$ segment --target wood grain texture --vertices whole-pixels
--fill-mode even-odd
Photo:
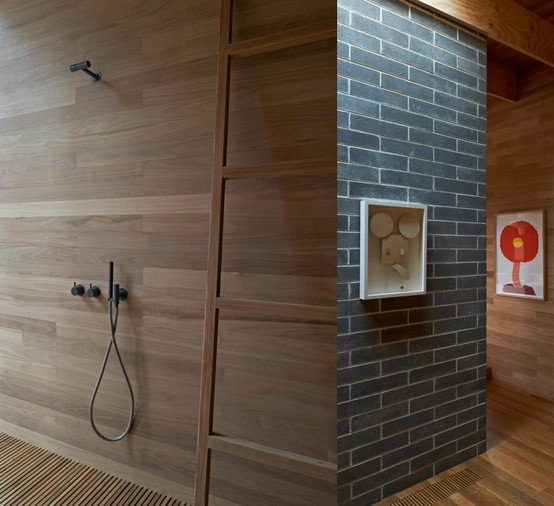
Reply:
[[[179,490],[179,499],[191,502],[194,482],[211,191],[220,1],[212,0],[122,1],[6,0],[2,5],[0,63],[4,75],[0,87],[0,423],[4,431],[25,433],[75,459],[91,460],[163,492]],[[336,57],[334,43],[324,41],[275,52],[258,67],[245,59],[233,88],[234,132],[229,145],[239,169],[230,177],[240,177],[281,160],[273,181],[231,181],[223,245],[226,250],[222,295],[232,298],[323,307],[324,319],[328,321],[335,304],[335,176],[331,169],[336,147]],[[270,420],[277,408],[268,402],[263,426],[235,416],[250,388],[232,377],[236,367],[250,378],[264,371],[249,368],[260,343],[281,339],[289,348],[278,350],[271,374],[289,375],[293,349],[327,363],[307,365],[271,395],[284,407],[296,406],[299,410],[278,441],[284,450],[309,453],[332,463],[334,456],[334,327],[304,314],[302,318],[276,319],[265,327],[247,318],[230,327],[232,333],[240,326],[261,336],[249,351],[243,339],[227,367],[227,387],[237,387],[224,410],[217,419],[238,434],[248,430],[259,441],[283,426],[281,419]],[[96,439],[88,425],[87,407],[107,338],[107,267],[110,260],[116,261],[116,280],[129,290],[129,300],[121,305],[118,339],[137,397],[137,419],[130,438],[114,446]],[[239,4],[238,33],[245,37],[267,35],[277,27],[298,31],[307,26],[336,27],[336,5],[324,0],[309,0],[304,6],[288,0],[270,3],[250,0]],[[111,360],[97,403],[97,419],[104,430],[115,433],[126,420],[127,399],[120,372]],[[83,73],[70,73],[67,65],[88,58],[102,73],[102,82],[93,85]],[[243,471],[225,464],[214,478],[221,490],[244,479]],[[104,295],[99,299],[72,297],[69,291],[74,282],[98,284]],[[322,493],[310,489],[321,484],[317,481],[297,487],[296,494],[319,498],[335,496],[333,486],[323,483]],[[234,496],[235,504],[257,504],[250,501],[265,485],[265,478]],[[209,504],[225,506],[231,503],[215,491]],[[299,166],[303,177],[287,177]],[[288,502],[305,501],[292,493]],[[298,395],[311,400],[302,407]],[[315,434],[303,442],[310,426]]]
[[[550,506],[554,500],[554,490],[552,478],[554,471],[554,405],[550,402],[522,392],[493,381],[487,385],[487,411],[488,451],[424,482],[379,502],[377,506],[388,506],[418,490],[467,467],[485,478],[440,501],[441,505],[451,505],[478,506],[491,504],[536,505]]]
[[[554,301],[551,297],[545,302],[515,299],[496,296],[494,288],[494,213],[530,209],[545,209],[547,218],[547,293],[551,293],[554,286],[554,273],[552,269],[554,254],[552,244],[554,228],[550,218],[554,212],[553,200],[554,176],[554,147],[552,143],[554,132],[554,71],[547,69],[528,75],[520,80],[520,98],[515,104],[493,99],[489,101],[488,120],[488,226],[487,359],[494,378],[513,385],[547,399],[554,400],[554,375],[551,330]]]
[[[271,302],[256,300],[225,298],[217,298],[217,306],[219,310],[224,310],[240,312],[246,312],[252,315],[304,319],[308,320],[334,324],[336,320],[336,309],[328,306],[321,306],[294,304],[289,304],[281,302]]]
[[[554,5],[548,0],[518,0],[518,4],[519,3],[526,8],[534,12],[538,15],[550,22],[554,21]]]
[[[226,497],[226,506],[242,506],[247,505],[266,506],[336,506],[336,484],[323,480],[306,476],[302,474],[288,471],[224,453],[214,451],[212,461],[212,479],[210,488],[211,494],[209,500],[211,506],[219,497]],[[233,475],[241,478],[236,480],[230,480],[226,477]]]
[[[331,62],[328,55],[336,51],[336,37],[329,39],[269,53],[233,60],[231,64],[232,79],[230,85],[230,102],[229,132],[227,166],[289,162],[327,159],[336,160],[336,148],[330,148],[336,140],[336,132],[332,132],[328,125],[336,122],[336,62]],[[314,73],[319,77],[316,87]],[[308,67],[313,73],[305,72]]]
[[[413,0],[416,4],[427,7],[450,18],[474,29],[490,38],[536,59],[550,66],[554,66],[554,25],[545,20],[522,6],[514,0]]]
[[[197,275],[205,275],[210,186],[209,169],[213,130],[218,10],[216,2],[166,2],[162,8],[141,0],[130,0],[120,3],[55,1],[46,6],[27,1],[3,3],[1,40],[2,65],[10,69],[0,87],[0,292],[2,307],[0,319],[0,420],[87,453],[93,454],[165,481],[192,484],[197,414],[198,385],[204,288],[195,286]],[[121,307],[119,341],[139,401],[134,431],[126,443],[110,446],[91,436],[87,418],[87,407],[107,338],[107,263],[116,261],[116,279],[130,291],[129,301]],[[98,401],[98,418],[105,431],[114,432],[124,421],[128,401],[121,384],[121,375],[111,362]],[[102,82],[93,86],[83,73],[70,74],[67,66],[88,57],[103,74]],[[101,299],[73,298],[68,291],[73,282],[98,284],[105,295]],[[155,284],[144,272],[182,272],[179,285]]]
[[[231,43],[228,49],[228,54],[234,58],[238,57],[243,58],[260,54],[264,54],[289,48],[297,48],[300,46],[318,41],[331,39],[336,37],[337,30],[336,26],[329,26],[329,22],[324,22],[319,25],[303,26],[286,30],[282,30],[277,34],[271,34]]]
[[[504,65],[489,58],[487,62],[487,93],[492,96],[513,102],[517,101],[517,73],[515,68]]]
[[[336,481],[337,470],[336,465],[325,460],[314,459],[310,457],[292,452],[277,449],[272,446],[267,446],[237,438],[233,438],[228,436],[212,435],[208,439],[209,447],[213,450],[220,451],[229,455],[239,457],[265,465],[292,472],[303,476],[307,476],[328,482],[334,484]]]
[[[334,446],[326,444],[335,430],[330,420],[336,408],[331,401],[332,395],[331,384],[336,374],[329,359],[334,351],[334,346],[329,337],[335,325],[294,320],[285,317],[238,314],[224,311],[220,324],[220,336],[218,364],[216,382],[216,409],[214,427],[216,433],[232,436],[318,459],[334,462]],[[257,426],[266,430],[256,430]]]
[[[301,3],[294,0],[277,0],[270,2],[263,0],[238,0],[233,3],[233,29],[232,42],[240,41],[273,34],[286,30],[304,28],[314,32],[314,25],[336,30],[336,3],[317,0],[305,0]]]

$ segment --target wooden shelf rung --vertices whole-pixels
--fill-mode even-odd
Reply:
[[[286,470],[295,473],[329,482],[336,482],[337,470],[336,464],[329,462],[316,459],[291,452],[270,447],[238,438],[230,437],[215,434],[208,437],[208,446],[210,449],[262,464]]]
[[[227,55],[232,58],[242,58],[271,52],[312,43],[330,39],[336,39],[337,32],[336,25],[333,27],[319,24],[321,25],[315,25],[312,29],[305,27],[291,29],[283,31],[277,34],[266,35],[232,43],[228,45],[227,51]]]
[[[273,177],[307,176],[326,175],[336,175],[337,167],[337,163],[336,159],[332,160],[316,160],[293,161],[269,163],[256,165],[232,166],[222,167],[221,172],[224,179],[253,179]]]
[[[288,303],[274,302],[257,300],[239,299],[223,297],[217,297],[216,306],[219,310],[223,310],[253,314],[264,316],[276,316],[292,318],[299,318],[309,320],[319,321],[325,323],[336,323],[336,307]]]

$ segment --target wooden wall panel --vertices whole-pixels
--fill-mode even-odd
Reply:
[[[190,500],[193,485],[204,290],[197,280],[205,277],[217,47],[218,2],[170,1],[160,4],[135,0],[120,2],[24,2],[3,2],[1,13],[2,81],[0,88],[0,380],[0,420],[37,433],[37,437],[74,447],[83,458],[93,454],[121,463],[136,480],[143,471],[159,477],[159,487],[171,479],[182,498]],[[130,290],[129,301],[122,304],[118,336],[137,399],[137,418],[131,435],[124,443],[108,444],[95,437],[88,424],[88,404],[107,339],[107,263],[116,261],[116,278]],[[97,420],[106,431],[113,433],[125,424],[128,401],[120,372],[111,359],[97,404]],[[92,84],[83,72],[70,73],[67,65],[87,58],[103,73],[100,84]],[[101,299],[73,298],[68,291],[74,282],[99,284],[104,294]],[[180,283],[167,283],[169,271]]]
[[[188,501],[192,498],[204,305],[217,62],[219,1],[73,0],[6,0],[0,9],[0,268],[0,428],[94,465],[110,467],[133,479]],[[224,402],[217,418],[223,429],[260,441],[285,425],[273,417],[281,406],[296,408],[278,440],[281,446],[332,461],[335,453],[335,326],[277,319],[266,326],[236,315],[224,324],[227,363],[222,360]],[[227,296],[335,306],[336,230],[335,177],[230,182],[224,256],[223,291]],[[234,118],[230,150],[240,163],[336,156],[336,61],[334,40],[244,61],[233,89]],[[116,279],[131,292],[128,301],[121,305],[118,339],[137,397],[137,419],[130,438],[115,445],[98,440],[88,425],[88,403],[107,339],[107,267],[110,260],[116,261]],[[335,25],[336,5],[324,0],[311,0],[302,5],[286,0],[277,3],[237,0],[240,37],[246,38],[308,23]],[[97,420],[105,430],[114,432],[125,424],[127,397],[120,373],[111,360],[97,404]],[[214,467],[216,488],[211,504],[270,504],[250,500],[261,490],[224,488],[250,474],[224,459]],[[273,390],[263,426],[255,423],[239,410],[256,398],[249,388],[260,367],[241,369],[261,355],[274,374],[259,381]],[[322,504],[335,494],[332,485],[300,484],[295,476],[262,478],[257,485],[291,483],[295,492],[282,504]],[[67,65],[87,59],[103,73],[100,84],[92,84],[83,72],[70,73]],[[99,284],[103,298],[72,297],[69,291],[74,282]],[[292,372],[303,373],[272,389],[271,380]],[[270,469],[253,473],[271,476]],[[233,493],[228,501],[217,494]]]
[[[316,179],[308,177],[284,178],[250,181],[231,181],[227,183],[226,218],[223,240],[223,257],[222,268],[225,274],[222,281],[222,295],[241,298],[335,306],[336,253],[332,249],[336,242],[336,179],[330,176],[320,176]],[[259,281],[241,285],[244,278]],[[300,283],[292,282],[300,278],[304,280]]]
[[[221,497],[225,498],[224,506],[242,506],[246,505],[267,506],[336,506],[336,486],[332,483],[280,470],[214,451],[212,459],[212,483],[211,488],[212,494],[209,500],[210,506]]]
[[[316,0],[305,0],[301,2],[294,0],[277,0],[270,2],[263,0],[236,0],[233,5],[234,9],[233,16],[233,41],[238,41],[254,37],[274,34],[285,29],[301,28],[306,25],[315,23],[332,28],[336,28],[336,22],[337,10],[335,2]]]
[[[320,460],[333,465],[336,461],[336,325],[279,315],[247,314],[221,310],[215,396],[214,432]],[[233,180],[226,183],[222,252],[222,296],[259,301],[280,302],[326,306],[334,312],[336,305],[336,178],[334,174],[314,177],[273,177],[255,180]],[[229,138],[227,164],[231,167],[243,164],[309,160],[336,160],[336,43],[334,39],[233,61],[231,72]],[[280,504],[333,506],[336,502],[336,484],[315,480],[223,455],[214,449],[210,483],[212,494],[225,497],[232,504],[275,505]],[[291,27],[286,23],[277,22],[275,32]],[[260,2],[238,2],[239,6],[261,6]],[[323,8],[318,14],[325,18],[329,2],[322,2]],[[267,28],[260,25],[260,30],[246,31],[260,35]]]
[[[336,371],[332,358],[337,350],[332,338],[336,334],[335,325],[293,320],[278,317],[264,318],[224,312],[220,327],[219,355],[216,385],[214,432],[252,441],[267,446],[297,453],[324,461],[332,462],[336,460],[334,442],[336,436],[334,390]]]
[[[253,163],[264,163],[310,159],[333,159],[336,155],[336,148],[331,147],[336,138],[336,132],[329,128],[329,124],[337,122],[330,111],[336,111],[336,62],[331,62],[328,55],[335,51],[337,41],[334,39],[240,59],[232,62],[232,75],[230,97],[229,141],[227,162],[229,166]]]
[[[554,320],[554,148],[552,141],[554,134],[554,71],[548,69],[525,76],[520,80],[519,101],[514,104],[490,98],[488,115],[488,267],[487,346],[487,360],[492,369],[493,377],[536,395],[554,401],[554,361],[552,324]],[[547,214],[547,302],[500,297],[494,295],[494,213],[522,210],[545,209]]]

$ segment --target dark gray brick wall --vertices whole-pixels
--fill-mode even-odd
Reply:
[[[486,40],[405,2],[394,0],[339,0],[338,83],[338,398],[339,504],[366,506],[478,454],[485,449],[485,368],[486,128]],[[428,267],[427,294],[417,296],[365,301],[359,300],[359,199],[371,197],[429,204]]]

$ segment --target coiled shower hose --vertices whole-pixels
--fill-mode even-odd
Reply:
[[[119,300],[115,304],[112,297],[110,297],[108,307],[110,330],[110,339],[107,347],[104,356],[98,377],[91,398],[89,408],[89,418],[91,426],[95,433],[105,441],[114,442],[121,440],[126,437],[129,433],[133,424],[135,408],[135,402],[133,390],[118,347],[116,339],[116,334],[119,306]],[[130,400],[130,407],[127,425],[122,433],[114,437],[107,436],[101,433],[94,422],[94,405],[105,371],[108,360],[113,345],[119,364],[129,390]],[[115,307],[115,317],[114,314],[114,305]]]

